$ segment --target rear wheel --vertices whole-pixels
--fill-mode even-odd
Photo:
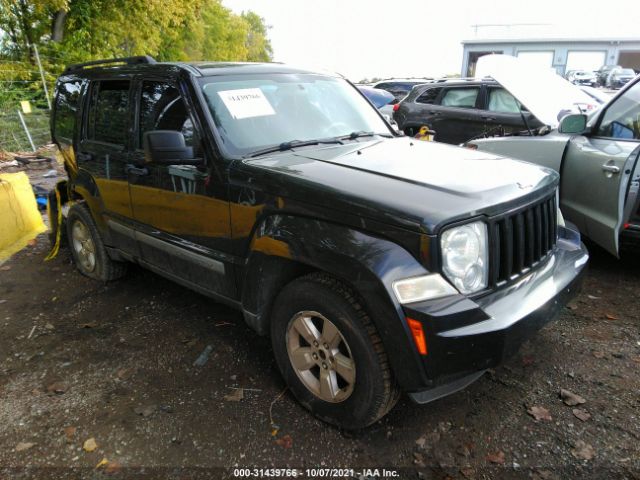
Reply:
[[[393,378],[382,342],[373,324],[352,290],[332,277],[316,273],[298,279],[286,286],[277,298],[273,311],[271,325],[271,337],[276,361],[287,384],[300,403],[323,420],[343,428],[354,429],[370,425],[386,414],[397,402],[399,391]]]
[[[121,262],[114,261],[109,257],[92,217],[87,207],[82,204],[76,204],[71,207],[66,221],[68,242],[71,250],[75,265],[82,274],[98,280],[109,281],[119,278],[125,274],[127,265]]]

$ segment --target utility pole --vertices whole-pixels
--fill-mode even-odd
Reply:
[[[37,45],[34,44],[33,46],[42,81],[45,95],[47,102],[49,110],[51,110],[51,102],[49,96],[44,73],[38,51]]]

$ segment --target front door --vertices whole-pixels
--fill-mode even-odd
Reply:
[[[614,255],[619,253],[618,244],[620,230],[624,221],[623,212],[630,181],[637,159],[637,152],[633,152],[640,143],[640,81],[609,104],[601,114],[593,133],[588,136],[576,136],[570,140],[562,169],[561,208],[566,217],[575,223],[587,236]]]
[[[140,246],[143,261],[166,274],[207,292],[229,298],[235,297],[234,268],[229,256],[230,222],[229,205],[226,199],[226,186],[214,175],[212,158],[202,147],[201,136],[176,83],[170,80],[145,80],[138,82],[136,92],[138,134],[134,140],[136,147],[132,155],[132,164],[129,169],[129,179],[133,214],[136,224],[136,237]],[[193,147],[194,157],[204,159],[200,166],[183,164],[149,163],[143,149],[144,133],[152,130],[172,130],[182,132],[187,145]]]
[[[481,113],[481,119],[485,121],[484,132],[488,135],[508,135],[527,130],[527,127],[533,131],[543,125],[529,112],[505,89],[501,87],[495,87],[489,86],[486,90],[486,105]]]

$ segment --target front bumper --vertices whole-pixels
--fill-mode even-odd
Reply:
[[[576,230],[560,228],[560,238],[553,254],[539,267],[510,286],[501,290],[474,300],[461,296],[452,297],[405,306],[405,312],[407,316],[421,321],[427,338],[428,353],[423,357],[423,365],[432,384],[426,388],[408,394],[418,403],[426,403],[463,388],[481,375],[483,371],[499,364],[515,353],[523,342],[556,316],[578,291],[586,271],[588,254]]]

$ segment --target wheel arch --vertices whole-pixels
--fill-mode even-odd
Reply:
[[[429,382],[411,340],[410,330],[404,320],[404,312],[392,293],[391,283],[401,271],[403,276],[417,276],[427,272],[404,248],[388,240],[341,225],[303,217],[284,215],[274,215],[266,218],[256,230],[250,244],[247,263],[242,280],[241,299],[245,321],[260,334],[268,334],[272,308],[279,291],[288,283],[311,272],[321,272],[334,277],[354,290],[369,313],[382,339],[398,382],[405,390],[419,384],[423,386]]]

